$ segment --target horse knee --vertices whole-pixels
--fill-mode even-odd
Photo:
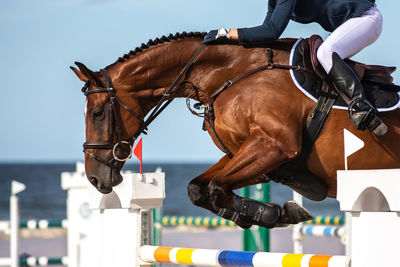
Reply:
[[[207,186],[199,182],[194,179],[189,184],[187,188],[189,198],[194,205],[202,207],[203,206],[207,204],[209,200],[209,192],[208,194]]]
[[[211,181],[209,185],[210,199],[211,204],[213,205],[216,210],[220,210],[218,209],[223,208],[233,209],[232,197],[233,193],[226,185],[219,185],[215,182]]]

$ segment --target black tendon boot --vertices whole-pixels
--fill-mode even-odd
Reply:
[[[234,201],[234,207],[236,211],[242,216],[246,217],[257,225],[268,228],[281,227],[287,226],[289,224],[296,224],[300,222],[310,220],[314,217],[305,209],[294,201],[285,202],[284,207],[280,207],[279,205],[271,203],[265,203],[251,199],[235,196]]]
[[[222,209],[219,209],[218,216],[219,216],[225,219],[233,221],[237,225],[243,229],[247,229],[251,227],[251,226],[255,224],[255,222],[249,218],[243,216],[236,212],[224,208],[220,208]]]
[[[350,67],[342,60],[338,54],[334,52],[332,56],[332,67],[328,75],[331,81],[335,84],[336,88],[345,94],[351,101],[348,112],[351,121],[357,129],[361,130],[370,129],[375,135],[380,136],[384,135],[387,131],[387,127],[377,115],[377,111],[366,98],[364,88],[356,75]]]

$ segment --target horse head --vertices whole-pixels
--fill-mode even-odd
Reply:
[[[82,91],[86,97],[85,117],[86,131],[86,141],[83,145],[85,156],[85,169],[88,180],[99,191],[106,194],[112,192],[112,187],[117,185],[123,181],[120,172],[126,160],[130,158],[132,153],[132,147],[143,121],[140,109],[135,112],[132,107],[139,109],[139,105],[135,105],[127,102],[123,103],[116,93],[118,85],[113,83],[107,71],[94,72],[90,70],[82,63],[75,62],[79,69],[71,67],[74,72],[85,84]]]
[[[139,47],[120,58],[116,62],[97,72],[91,71],[83,63],[75,62],[78,68],[70,67],[85,85],[82,89],[87,101],[85,114],[86,134],[86,141],[83,145],[85,156],[85,169],[88,180],[102,193],[111,193],[112,187],[119,184],[123,180],[120,171],[126,160],[130,158],[134,142],[138,136],[146,131],[147,127],[162,110],[176,97],[186,97],[189,93],[193,98],[194,85],[187,81],[189,75],[188,67],[177,77],[179,73],[200,46],[203,34],[199,33],[178,34],[174,36],[158,38]],[[193,76],[193,70],[189,71]],[[151,114],[144,118],[152,110]]]

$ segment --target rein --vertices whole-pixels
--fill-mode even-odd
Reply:
[[[174,90],[178,86],[181,79],[187,72],[194,62],[199,55],[206,46],[204,43],[195,53],[185,66],[172,84],[167,91],[159,101],[155,108],[154,108],[152,112],[133,138],[133,140],[136,140],[138,136],[146,130],[148,125],[170,104],[173,100],[173,98],[169,99],[163,105],[163,103],[166,99],[170,97]]]
[[[206,45],[203,44],[195,53],[185,66],[160,100],[146,120],[131,109],[116,95],[116,91],[113,86],[111,78],[105,69],[101,69],[100,72],[105,79],[106,83],[106,88],[99,88],[89,89],[91,81],[87,81],[82,89],[82,91],[86,97],[91,94],[100,93],[109,93],[110,111],[110,127],[109,133],[110,139],[109,141],[85,142],[83,145],[83,152],[87,154],[92,158],[101,163],[111,168],[112,171],[114,169],[119,170],[115,164],[117,162],[124,162],[132,156],[134,142],[142,133],[147,135],[146,131],[151,122],[173,101],[173,98],[168,99],[180,83],[179,82],[193,64],[193,63],[200,54]],[[136,134],[127,140],[126,141],[122,140],[122,122],[121,115],[117,112],[116,103],[119,103],[122,107],[139,120],[140,126]],[[86,149],[95,149],[112,150],[113,158],[107,161],[97,156]],[[125,158],[119,158],[116,154],[116,152],[119,147],[129,155]],[[117,128],[117,142],[113,143],[114,124]],[[126,151],[123,147],[124,144],[129,146],[129,151]],[[163,103],[166,99],[167,101]]]

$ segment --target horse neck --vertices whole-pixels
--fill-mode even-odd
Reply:
[[[137,99],[146,115],[159,101],[201,45],[201,38],[187,38],[185,39],[175,40],[152,46],[123,61],[107,67],[108,70],[113,80],[115,88],[130,94],[132,98]],[[210,100],[210,95],[226,82],[254,68],[266,63],[266,56],[265,49],[252,50],[233,45],[223,45],[221,46],[209,46],[204,49],[189,70],[182,79],[189,82],[177,87],[171,97],[188,97],[206,103]],[[200,90],[193,92],[194,87]]]
[[[138,99],[141,105],[145,104],[149,106],[146,110],[150,110],[166,92],[195,52],[201,45],[201,38],[189,38],[185,39],[175,40],[168,42],[151,46],[123,61],[116,63],[106,68],[108,71],[118,92],[122,91],[123,93],[128,94],[133,98]],[[186,93],[180,89],[172,97],[185,97]]]

